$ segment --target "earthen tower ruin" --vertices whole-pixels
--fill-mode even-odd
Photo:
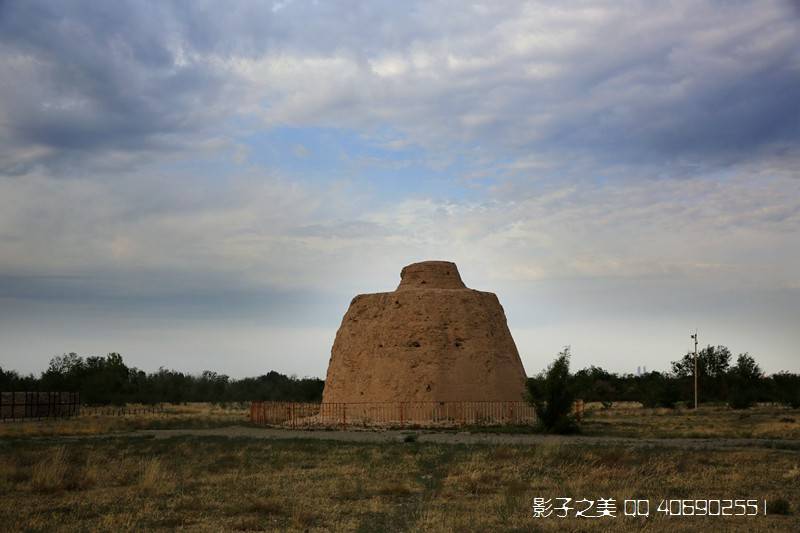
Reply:
[[[400,284],[394,292],[358,295],[353,299],[338,331],[332,349],[322,402],[480,401],[515,401],[523,399],[526,375],[508,327],[503,309],[495,294],[470,289],[465,286],[454,263],[441,261],[428,261],[409,265],[402,269]]]

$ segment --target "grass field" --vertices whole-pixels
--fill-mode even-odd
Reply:
[[[618,403],[610,409],[604,409],[598,404],[588,404],[582,432],[587,435],[597,435],[642,438],[745,438],[800,439],[800,410],[775,406],[761,405],[745,410],[734,410],[724,406],[702,406],[696,411],[689,409],[643,408],[637,403]]]
[[[718,530],[722,529],[791,531],[800,529],[800,519],[796,514],[721,518],[674,517],[579,519],[532,519],[531,506],[534,497],[686,499],[745,498],[800,502],[800,467],[797,454],[768,450],[725,451],[699,454],[675,450],[543,445],[538,447],[399,444],[375,445],[302,441],[269,441],[181,438],[165,440],[119,438],[76,440],[68,443],[48,440],[4,440],[0,446],[0,523],[17,530],[145,530],[183,528],[199,530],[299,530],[376,531],[405,530],[450,531],[528,531],[536,528],[546,531],[585,528],[596,530]]]
[[[241,422],[244,412],[200,405],[173,408],[169,414],[138,417],[98,417],[93,421],[30,422],[0,425],[0,530],[53,531],[120,530],[433,531],[800,531],[800,452],[795,449],[745,448],[706,450],[590,443],[575,440],[531,445],[484,444],[376,443],[200,437],[144,438],[124,434],[140,427],[217,427]],[[799,418],[797,412],[762,406],[746,413],[710,408],[691,413],[650,411],[624,406],[590,412],[585,425],[587,433],[650,437],[674,427],[683,438],[703,429],[712,437],[766,436],[796,439],[797,426],[781,419]],[[759,517],[676,517],[655,511],[661,499],[758,499]],[[618,502],[617,518],[533,518],[531,507],[536,497],[585,499],[613,498]],[[649,518],[624,517],[621,502],[626,499],[649,499],[652,507]],[[770,511],[763,517],[763,500]]]
[[[0,437],[28,437],[81,435],[85,436],[134,431],[140,429],[197,428],[219,427],[248,424],[249,407],[233,404],[222,406],[206,403],[191,403],[189,404],[163,404],[163,412],[155,414],[122,415],[104,414],[81,416],[69,419],[54,419],[19,421],[10,421],[0,424]],[[129,405],[132,410],[140,406]]]
[[[719,406],[703,406],[696,411],[684,409],[648,409],[635,402],[621,402],[606,410],[598,404],[587,404],[581,432],[586,435],[643,438],[743,438],[800,439],[800,410],[773,406],[760,406],[741,411]],[[102,415],[83,416],[72,419],[6,422],[0,425],[0,437],[95,435],[132,431],[142,429],[203,428],[248,425],[248,406],[232,404],[222,406],[204,403],[178,405],[164,404],[162,413],[130,416]],[[536,432],[535,428],[514,427],[513,432]],[[486,431],[488,428],[474,427],[470,431]]]

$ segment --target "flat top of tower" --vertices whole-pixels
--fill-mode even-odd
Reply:
[[[455,263],[444,261],[425,261],[408,265],[401,270],[401,281],[396,290],[423,289],[467,289],[461,278]]]

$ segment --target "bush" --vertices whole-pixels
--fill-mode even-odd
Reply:
[[[570,383],[569,366],[570,353],[569,346],[565,348],[549,366],[545,373],[537,379],[528,381],[528,391],[531,402],[535,409],[540,426],[547,432],[563,434],[577,432],[579,428],[576,420],[572,413],[572,407],[575,400],[575,395]]]
[[[668,375],[653,371],[641,377],[639,385],[641,402],[643,406],[648,408],[661,407],[674,408],[681,397],[679,384],[676,379],[672,378]]]
[[[732,409],[738,410],[742,410],[750,408],[756,403],[754,396],[750,390],[745,387],[734,386],[729,393],[728,404]]]
[[[737,363],[729,372],[728,378],[731,384],[728,394],[728,404],[734,409],[746,409],[752,406],[756,403],[759,384],[762,376],[760,368],[749,354],[745,353],[738,356]]]
[[[796,409],[800,407],[800,375],[782,372],[773,375],[772,378],[775,400],[785,405]]]

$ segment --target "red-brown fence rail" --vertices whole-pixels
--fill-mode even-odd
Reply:
[[[405,402],[322,403],[264,402],[257,401],[251,404],[250,422],[261,425],[292,427],[345,427],[352,426],[375,427],[453,427],[475,425],[533,424],[536,419],[534,408],[528,403],[521,401]]]
[[[133,416],[149,414],[164,414],[166,411],[163,404],[154,404],[150,405],[124,405],[120,406],[108,405],[87,405],[81,406],[81,416]]]
[[[70,417],[79,415],[81,409],[79,392],[28,392],[0,392],[0,421],[23,419],[52,418]]]

